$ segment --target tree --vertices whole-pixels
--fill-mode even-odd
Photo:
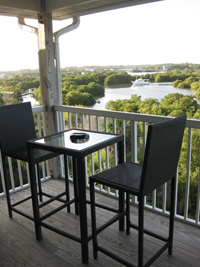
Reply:
[[[151,98],[149,98],[145,100],[140,102],[138,110],[138,113],[149,114],[154,114],[154,112],[152,112],[152,109],[156,109],[154,108],[157,107],[159,103],[157,99]]]
[[[18,99],[21,97],[21,90],[18,88],[14,90],[13,98]]]
[[[112,74],[106,77],[104,81],[104,86],[109,86],[123,84],[132,84],[133,76],[130,75],[125,72],[120,72],[116,74]]]
[[[95,100],[93,96],[91,94],[87,93],[83,93],[76,91],[72,91],[66,94],[63,98],[63,104],[71,106],[80,105],[87,106],[91,106],[95,104]]]
[[[175,117],[183,114],[187,114],[188,118],[200,119],[200,112],[199,105],[193,96],[185,95],[177,93],[169,94],[163,98],[160,102],[158,100],[151,98],[141,101],[141,97],[133,95],[130,100],[125,100],[109,101],[106,106],[106,108],[111,110],[133,112]],[[200,150],[199,151],[200,143],[200,129],[193,129],[192,134],[192,147],[190,179],[191,179],[190,188],[189,211],[189,217],[194,219],[196,212],[196,206],[199,172]],[[187,167],[188,139],[188,131],[186,130],[184,135],[180,158],[178,172],[179,170],[178,190],[177,213],[183,216],[184,212],[185,191],[187,172]],[[143,122],[137,122],[138,132],[138,163],[143,163]],[[126,141],[126,146],[127,160],[131,160],[131,146],[130,148],[131,128],[130,121],[125,121]],[[117,133],[122,133],[122,125],[121,120],[116,120]],[[113,120],[110,120],[108,124],[108,131],[113,133]],[[158,189],[157,192],[162,197],[162,190]],[[148,196],[147,202],[150,203],[152,197]],[[161,208],[161,200],[157,206]]]
[[[34,92],[33,94],[33,98],[39,102],[41,105],[41,91],[39,86]]]
[[[101,86],[95,83],[96,82],[92,82],[87,85],[88,86],[84,85],[78,86],[77,90],[80,92],[84,92],[89,93],[93,96],[104,96],[105,89]]]
[[[4,94],[0,93],[0,106],[3,106],[5,103],[3,99],[3,95]]]
[[[10,104],[16,104],[21,103],[21,101],[16,99],[17,98],[13,99],[12,103]]]

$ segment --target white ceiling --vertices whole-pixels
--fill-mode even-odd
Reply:
[[[54,20],[61,20],[74,17],[72,16],[81,16],[95,13],[125,7],[142,4],[159,1],[163,0],[86,0],[46,0],[45,8],[47,12],[51,12]],[[41,12],[40,2],[44,0],[0,0],[0,15],[11,16],[22,16],[26,18],[33,18],[37,19],[37,14]]]

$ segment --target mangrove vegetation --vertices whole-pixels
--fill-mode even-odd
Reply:
[[[166,116],[176,117],[185,113],[188,118],[200,120],[200,108],[195,98],[200,97],[200,71],[199,66],[193,67],[186,65],[185,67],[181,66],[175,69],[169,69],[168,71],[162,72],[143,74],[141,76],[135,75],[131,75],[124,71],[107,70],[80,72],[70,70],[61,73],[63,104],[73,106],[93,106],[97,98],[104,96],[105,87],[116,85],[126,84],[131,86],[132,82],[139,77],[148,79],[153,83],[171,82],[175,88],[184,88],[196,90],[196,96],[184,95],[179,93],[169,94],[159,101],[155,98],[149,98],[143,101],[139,95],[132,95],[131,99],[123,100],[109,101],[105,106],[109,110]],[[41,94],[39,85],[40,81],[38,76],[24,76],[16,75],[11,78],[4,78],[0,79],[0,105],[20,102],[22,94],[29,89],[34,88],[34,98],[41,103]],[[190,177],[191,181],[190,186],[189,217],[194,218],[196,207],[199,175],[200,145],[200,129],[193,129],[192,134],[192,145],[191,164]],[[179,173],[178,188],[177,213],[183,216],[184,210],[185,192],[185,188],[187,176],[186,162],[188,150],[187,144],[188,142],[188,131],[186,128],[183,143],[179,164],[178,173]],[[143,127],[142,123],[138,122],[138,163],[142,163],[143,159],[143,141],[142,139]],[[129,120],[125,122],[126,138],[126,150],[127,160],[131,160],[130,135],[131,128]],[[157,190],[157,206],[162,208],[162,190]],[[117,120],[117,132],[122,134],[122,124],[121,120]],[[94,153],[94,161],[95,171],[98,172],[98,157]],[[113,120],[109,120],[108,131],[113,133]],[[105,161],[106,155],[102,150],[102,161]],[[148,195],[147,202],[151,203],[152,197]],[[114,163],[111,159],[110,166]],[[168,198],[167,202],[169,205],[169,195]],[[104,126],[102,121],[102,128]]]

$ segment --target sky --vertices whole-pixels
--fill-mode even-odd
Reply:
[[[81,17],[79,28],[60,37],[59,41],[60,47],[60,56],[61,68],[72,66],[84,66],[99,65],[103,66],[114,65],[127,65],[181,63],[192,63],[200,64],[200,0],[167,0],[159,2],[147,4],[114,10]],[[36,35],[20,29],[17,22],[17,18],[12,17],[0,16],[0,71],[7,71],[25,69],[38,69],[38,48]],[[73,20],[70,19],[59,22],[53,22],[53,30],[55,31],[70,24]],[[26,20],[26,23],[37,27],[37,20]]]

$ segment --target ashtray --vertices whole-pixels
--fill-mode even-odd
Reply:
[[[70,140],[74,143],[84,143],[88,141],[89,139],[89,135],[88,133],[80,132],[74,132],[74,133],[70,135]]]

